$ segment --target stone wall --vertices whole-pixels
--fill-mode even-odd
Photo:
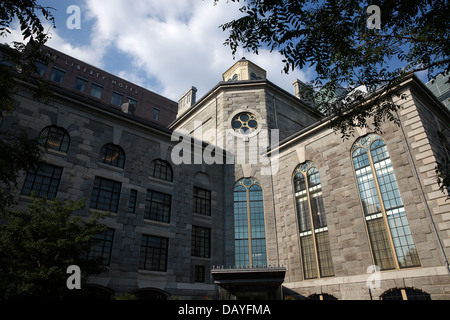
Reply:
[[[44,156],[46,163],[64,167],[57,195],[58,199],[86,199],[86,206],[80,214],[86,216],[91,215],[90,199],[95,177],[100,177],[122,182],[118,213],[112,213],[104,222],[108,227],[115,230],[111,261],[107,271],[100,275],[90,278],[90,283],[98,284],[113,290],[118,294],[144,288],[155,288],[163,291],[170,295],[193,297],[215,296],[217,292],[208,271],[215,265],[223,265],[223,230],[222,167],[201,165],[174,165],[171,161],[171,152],[175,142],[171,142],[170,133],[162,131],[130,117],[125,118],[118,112],[107,112],[97,109],[93,106],[75,102],[58,95],[52,98],[49,104],[37,103],[25,90],[18,95],[14,114],[5,117],[1,130],[25,130],[31,138],[37,138],[44,127],[51,125],[62,126],[70,134],[70,146],[67,153],[47,151]],[[139,259],[142,234],[165,237],[169,239],[167,272],[160,272],[139,270]],[[148,189],[158,191],[172,195],[170,223],[164,223],[144,219],[146,193]],[[203,258],[191,257],[191,241],[192,225],[211,229],[211,258]],[[99,162],[100,149],[107,143],[113,143],[122,147],[126,156],[124,169],[111,166]],[[210,217],[193,214],[193,186],[211,190],[211,205],[213,209]],[[156,159],[161,159],[169,162],[173,170],[173,182],[164,181],[150,177],[150,163]],[[137,190],[137,203],[135,213],[127,213],[130,189]],[[195,265],[205,266],[206,278],[205,283],[195,283]],[[30,202],[30,198],[17,194],[21,207]],[[25,178],[25,173],[19,181],[19,194]]]
[[[339,299],[369,299],[371,294],[375,299],[388,289],[394,288],[413,287],[431,294],[433,299],[450,299],[450,280],[440,245],[442,243],[448,257],[448,223],[450,208],[442,192],[438,191],[434,171],[436,160],[434,154],[437,124],[436,119],[444,119],[450,116],[435,109],[434,102],[422,103],[415,97],[425,94],[415,87],[405,89],[406,99],[397,101],[402,107],[400,113],[402,127],[389,123],[384,125],[382,136],[386,142],[414,240],[420,257],[421,267],[415,268],[381,272],[380,288],[369,292],[365,284],[368,278],[367,268],[374,264],[368,238],[351,157],[351,147],[358,137],[343,141],[340,136],[325,127],[312,130],[280,150],[280,171],[274,177],[274,194],[276,221],[280,263],[286,265],[287,271],[284,286],[297,293],[299,297],[307,297],[312,294],[328,293]],[[308,159],[317,165],[320,175],[335,276],[328,278],[309,280],[304,280],[299,246],[298,225],[293,187],[293,173],[296,166]],[[358,130],[361,137],[370,131]],[[437,234],[433,229],[436,224]],[[433,214],[429,214],[428,207]]]

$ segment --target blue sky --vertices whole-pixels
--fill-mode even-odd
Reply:
[[[135,0],[131,1],[119,0],[38,0],[41,5],[54,8],[52,12],[56,21],[56,29],[51,28],[49,23],[45,24],[52,37],[46,44],[56,49],[171,99],[176,100],[192,86],[197,87],[199,99],[222,80],[222,73],[235,63],[230,48],[223,45],[228,33],[222,31],[219,26],[242,15],[239,10],[242,4],[224,0],[215,5],[213,0]],[[315,74],[314,70],[310,68],[292,71],[287,75],[282,72],[284,66],[281,54],[262,49],[257,56],[240,49],[236,55],[236,60],[244,56],[266,70],[268,79],[293,94],[292,82],[297,78],[305,82],[312,80]],[[81,29],[69,29],[66,22],[73,14],[66,11],[71,4],[80,7]],[[21,41],[19,27],[13,25],[13,30],[10,40]],[[418,75],[426,82],[425,72]]]
[[[238,8],[243,4],[223,1],[214,6],[214,0],[137,0],[130,1],[120,0],[39,0],[40,5],[54,7],[53,14],[56,21],[56,29],[48,27],[51,37],[47,45],[167,97],[176,100],[193,85],[198,88],[198,97],[202,96],[223,79],[222,75],[235,61],[229,48],[223,45],[228,35],[218,26],[237,17],[241,14]],[[257,56],[242,50],[235,57],[239,59],[244,56],[266,70],[268,79],[277,84],[289,92],[293,93],[292,82],[297,78],[303,81],[310,81],[314,75],[313,70],[297,70],[287,75],[282,73],[283,65],[281,55],[262,49]],[[80,7],[81,25],[79,29],[67,29],[67,21],[71,16],[66,9],[72,4]],[[12,32],[11,40],[19,40],[19,29],[16,25],[16,31]]]

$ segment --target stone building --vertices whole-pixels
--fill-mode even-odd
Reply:
[[[446,71],[437,75],[435,78],[426,83],[426,85],[437,98],[450,110],[450,71]]]
[[[410,77],[400,85],[406,99],[398,99],[400,125],[385,123],[381,135],[362,128],[352,139],[344,140],[327,126],[329,120],[300,98],[298,89],[292,95],[268,80],[265,70],[245,59],[238,61],[223,74],[223,80],[197,101],[195,87],[190,87],[177,104],[140,87],[137,92],[148,98],[132,101],[127,97],[137,86],[47,48],[55,57],[56,69],[72,75],[60,83],[52,75],[55,65],[42,66],[43,74],[51,81],[54,94],[48,103],[35,102],[26,86],[17,94],[14,114],[4,118],[0,130],[24,129],[31,137],[38,137],[47,148],[45,159],[47,166],[37,172],[25,172],[20,182],[20,205],[28,204],[32,190],[44,197],[75,200],[86,198],[86,208],[81,214],[87,216],[95,209],[112,212],[105,222],[109,231],[99,236],[91,254],[103,256],[107,271],[90,279],[85,289],[112,296],[132,292],[143,298],[164,299],[179,296],[186,299],[202,299],[206,296],[223,299],[281,299],[284,295],[300,299],[412,299],[417,298],[450,299],[450,281],[448,261],[450,250],[450,205],[436,183],[435,168],[438,160],[449,156],[449,133],[443,130],[450,122],[450,113],[416,77]],[[103,84],[105,96],[98,97],[78,92],[83,86],[92,88],[106,74]],[[114,92],[123,96],[115,106]],[[86,82],[81,87],[77,84],[82,77]],[[296,79],[293,90],[302,84]],[[154,117],[158,105],[158,120]]]

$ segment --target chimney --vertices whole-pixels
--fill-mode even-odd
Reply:
[[[314,93],[312,88],[298,79],[296,79],[293,83],[295,95],[296,97],[304,102],[310,106],[314,106]]]
[[[178,112],[177,117],[179,116],[187,110],[196,103],[196,94],[197,90],[196,88],[192,86],[178,101]]]

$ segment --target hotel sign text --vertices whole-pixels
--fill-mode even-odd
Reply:
[[[77,63],[71,62],[67,60],[65,60],[65,65],[85,74],[103,81],[106,81],[107,77],[94,70],[88,68]],[[133,93],[137,95],[138,93],[138,89],[134,88],[115,79],[111,79],[111,84],[118,87],[123,90]]]

